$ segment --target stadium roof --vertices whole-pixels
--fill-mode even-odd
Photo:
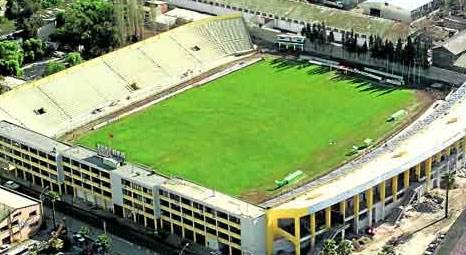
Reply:
[[[302,186],[300,196],[297,190],[294,194],[288,194],[288,199],[286,196],[278,197],[263,204],[262,207],[283,203],[276,208],[283,209],[307,208],[311,212],[315,212],[342,200],[347,199],[370,188],[387,179],[404,171],[441,151],[465,135],[466,119],[466,82],[457,91],[449,96],[442,104],[430,109],[419,119],[392,139],[380,147],[357,160],[349,163],[334,172],[334,175],[330,174],[317,182]]]
[[[390,20],[378,18],[347,11],[315,5],[286,0],[268,0],[266,5],[263,0],[212,0],[213,2],[231,6],[244,8],[264,13],[306,22],[322,22],[331,27],[348,31],[352,29],[357,33],[379,35],[388,39],[406,38],[410,33],[409,26],[401,23]]]
[[[363,3],[382,3],[390,6],[391,5],[404,9],[408,11],[412,11],[417,9],[433,1],[434,0],[367,0],[367,1]]]

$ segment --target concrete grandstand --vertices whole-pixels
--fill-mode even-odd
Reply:
[[[10,121],[50,136],[59,136],[73,129],[98,118],[123,108],[135,102],[168,89],[191,79],[207,71],[240,58],[244,55],[253,51],[253,47],[246,27],[240,16],[235,14],[227,16],[211,18],[186,25],[89,61],[81,65],[25,85],[8,92],[0,96],[0,115],[2,119]]]

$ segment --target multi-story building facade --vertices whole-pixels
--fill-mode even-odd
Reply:
[[[0,149],[1,175],[42,189],[47,187],[63,196],[69,196],[75,199],[80,199],[154,231],[166,231],[205,246],[222,251],[226,254],[241,254],[245,250],[251,254],[265,254],[265,209],[178,178],[167,178],[146,167],[119,161],[111,157],[103,156],[95,151],[81,146],[71,146],[2,120],[0,124]]]
[[[38,200],[32,198],[8,189],[0,187],[0,195],[1,199],[0,204],[0,245],[9,244],[20,242],[29,238],[38,230],[42,221],[42,212],[40,204]]]

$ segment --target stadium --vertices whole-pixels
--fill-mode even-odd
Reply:
[[[402,212],[399,206],[418,198],[430,189],[439,186],[443,172],[453,171],[464,166],[466,116],[465,85],[454,90],[445,99],[435,101],[427,92],[382,86],[367,78],[289,57],[258,54],[241,14],[229,14],[196,21],[126,47],[37,81],[20,86],[0,96],[0,158],[3,177],[40,188],[49,187],[66,198],[79,199],[153,231],[170,233],[223,254],[309,254],[317,250],[322,240],[360,232],[382,220],[399,216]]]

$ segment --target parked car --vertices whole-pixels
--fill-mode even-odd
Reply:
[[[20,187],[19,184],[16,183],[12,181],[8,181],[6,182],[2,185],[10,189],[15,190],[19,188]]]

